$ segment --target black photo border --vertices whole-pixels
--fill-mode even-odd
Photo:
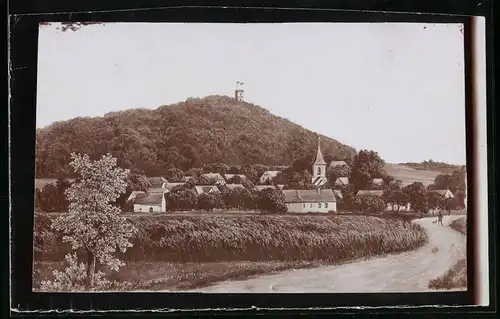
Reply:
[[[449,312],[454,311],[477,312],[478,308],[469,306],[473,303],[471,280],[467,292],[344,294],[233,294],[163,293],[37,293],[31,290],[33,246],[34,164],[36,113],[38,23],[44,21],[153,22],[391,22],[418,22],[435,23],[464,22],[464,40],[466,62],[467,162],[468,176],[474,176],[472,148],[474,142],[471,136],[472,123],[470,60],[471,25],[469,15],[486,16],[487,38],[487,66],[492,65],[492,8],[490,2],[462,1],[361,1],[353,4],[349,1],[337,1],[327,5],[325,0],[305,7],[304,1],[293,1],[286,6],[244,8],[235,4],[209,7],[189,6],[186,0],[175,7],[148,5],[148,1],[141,1],[143,7],[138,10],[126,6],[129,1],[122,1],[123,8],[117,7],[117,1],[100,1],[99,5],[82,1],[56,3],[33,1],[29,7],[22,1],[12,1],[10,9],[10,63],[9,68],[11,96],[10,101],[10,169],[11,177],[10,218],[12,248],[11,253],[11,298],[10,307],[19,312],[69,310],[80,311],[161,310],[165,311],[182,310],[212,310],[257,311],[261,309],[312,309],[337,308],[336,312],[390,312],[397,311],[393,307],[408,305],[416,312]],[[482,309],[489,312],[493,310],[496,294],[495,254],[492,243],[496,234],[494,198],[490,195],[489,206],[490,306]],[[488,68],[488,141],[493,141],[494,132],[493,105],[492,73]],[[489,193],[494,195],[493,167],[488,168]],[[494,164],[494,145],[488,143],[488,162]],[[468,274],[470,279],[476,266],[468,257]],[[468,231],[469,235],[475,224],[474,218],[468,218]],[[470,239],[467,246],[468,255],[475,249]],[[428,305],[450,305],[454,308],[437,308]],[[473,189],[473,179],[469,177],[469,189]],[[468,206],[472,206],[474,199],[470,196]],[[436,14],[415,14],[424,12]],[[383,307],[378,310],[370,307]]]

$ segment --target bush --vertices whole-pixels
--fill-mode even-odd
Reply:
[[[59,292],[78,291],[83,291],[102,290],[109,289],[111,282],[104,278],[104,273],[100,272],[95,273],[94,277],[95,283],[95,287],[86,287],[87,279],[86,267],[84,263],[78,263],[78,259],[76,253],[65,255],[67,266],[64,271],[54,270],[53,274],[54,278],[53,280],[44,280],[41,282],[40,289],[44,291],[55,291]]]

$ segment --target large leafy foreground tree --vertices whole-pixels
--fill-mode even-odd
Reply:
[[[117,159],[108,154],[95,161],[91,160],[88,155],[72,154],[71,168],[78,174],[78,178],[66,191],[67,200],[70,202],[68,214],[63,215],[54,220],[52,227],[64,235],[63,240],[71,244],[74,251],[82,249],[85,253],[86,283],[87,288],[94,288],[96,276],[96,262],[106,266],[116,271],[125,264],[113,255],[118,251],[124,252],[133,244],[129,241],[136,231],[135,227],[120,215],[121,211],[114,203],[126,189],[126,179],[130,171],[117,167]]]

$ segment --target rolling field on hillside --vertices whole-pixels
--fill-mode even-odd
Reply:
[[[391,175],[397,180],[401,180],[405,186],[416,182],[421,182],[425,187],[433,183],[436,176],[443,173],[436,171],[419,170],[412,168],[408,166],[397,164],[386,164],[385,168],[387,172]]]

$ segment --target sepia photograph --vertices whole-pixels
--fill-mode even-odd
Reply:
[[[379,293],[454,292],[467,290],[467,235],[466,102],[463,23],[155,23],[47,22],[39,24],[36,120],[33,292],[176,292],[223,293]]]

